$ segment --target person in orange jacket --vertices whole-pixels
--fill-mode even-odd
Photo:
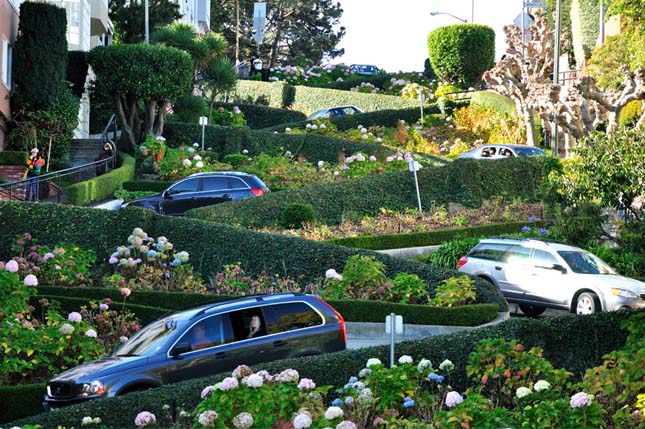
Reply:
[[[33,148],[29,158],[27,161],[27,177],[26,188],[25,201],[37,201],[38,197],[38,178],[40,175],[44,162],[43,158],[38,155],[39,150],[37,148]]]

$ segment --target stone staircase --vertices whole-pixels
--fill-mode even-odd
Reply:
[[[69,154],[69,166],[74,167],[89,163],[94,162],[97,156],[101,153],[102,147],[100,140],[94,139],[90,140],[86,139],[74,139],[71,143]]]
[[[0,177],[4,178],[8,182],[12,182],[22,180],[22,177],[27,166],[13,165],[0,165]],[[11,199],[18,199],[23,200],[25,195],[25,185],[20,185],[11,190]],[[0,201],[5,200],[9,200],[10,196],[8,191],[0,187]]]

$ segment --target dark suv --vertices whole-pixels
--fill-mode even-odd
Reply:
[[[160,194],[134,200],[122,204],[122,208],[130,206],[149,208],[163,215],[180,216],[191,209],[223,202],[264,195],[270,190],[258,177],[242,172],[229,172],[209,172],[193,174],[175,183]]]
[[[230,371],[240,364],[250,365],[280,359],[313,355],[344,350],[346,345],[346,333],[344,319],[334,308],[316,296],[296,293],[253,296],[235,300],[210,304],[172,313],[149,324],[118,348],[111,356],[83,364],[68,370],[49,381],[43,405],[46,410],[101,397],[110,397],[194,378]]]

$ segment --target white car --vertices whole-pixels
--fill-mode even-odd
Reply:
[[[567,310],[577,314],[589,314],[601,311],[612,311],[624,308],[645,308],[645,283],[619,275],[600,258],[578,247],[536,239],[518,239],[496,238],[482,240],[465,256],[460,259],[457,267],[459,271],[481,278],[495,285],[509,302],[519,304],[520,309],[529,316],[536,316],[542,313],[547,307]]]
[[[546,152],[538,148],[530,146],[522,145],[498,144],[487,144],[475,148],[458,156],[459,159],[469,158],[474,159],[500,159],[514,157],[537,156],[546,156]]]

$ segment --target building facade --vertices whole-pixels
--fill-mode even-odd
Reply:
[[[0,0],[0,100],[0,112],[5,116],[10,117],[11,110],[9,101],[7,97],[12,88],[12,75],[11,71],[12,59],[12,50],[16,39],[18,28],[20,0]],[[6,143],[7,128],[6,124],[0,118],[0,150],[6,149],[7,141]]]
[[[179,11],[182,16],[179,21],[193,25],[197,33],[203,33],[210,31],[210,0],[174,0],[179,6]]]

